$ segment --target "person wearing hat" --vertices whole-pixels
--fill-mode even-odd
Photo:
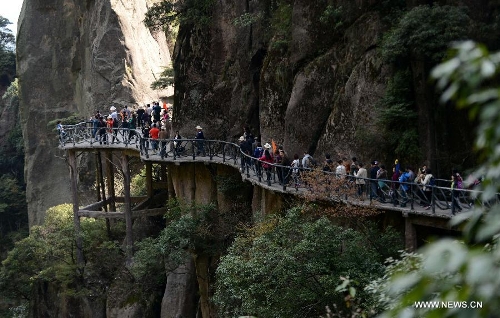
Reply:
[[[110,135],[110,139],[113,141],[110,143],[114,143],[116,138],[116,130],[112,129],[114,128],[114,122],[115,122],[111,114],[107,116],[106,124],[108,133]],[[112,139],[111,137],[112,135]]]
[[[240,151],[242,152],[241,161],[241,172],[244,172],[246,166],[250,164],[250,160],[251,152],[251,145],[249,141],[244,137],[246,136],[242,136],[239,138],[240,146]]]
[[[268,143],[267,142],[264,146],[264,152],[262,156],[259,159],[266,173],[267,181],[267,183],[270,187],[271,183],[271,174],[272,164],[274,160],[269,150],[273,147]]]
[[[207,155],[205,154],[204,145],[204,140],[205,138],[202,129],[202,127],[198,125],[199,126],[196,126],[197,133],[196,134],[195,139],[197,139],[196,143],[197,147],[197,153],[195,154],[199,155],[202,154],[203,156]]]

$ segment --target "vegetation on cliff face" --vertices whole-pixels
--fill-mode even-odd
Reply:
[[[43,226],[33,226],[29,236],[17,242],[0,267],[0,295],[4,300],[12,301],[11,305],[19,305],[19,301],[28,302],[32,300],[36,286],[46,284],[53,286],[63,295],[69,297],[105,297],[106,291],[111,284],[119,268],[123,266],[124,254],[120,247],[120,239],[124,235],[123,226],[118,223],[113,226],[111,239],[107,235],[105,220],[83,219],[81,224],[84,250],[86,261],[84,269],[77,269],[75,238],[72,206],[68,204],[48,209]],[[59,306],[55,302],[50,306]]]
[[[363,287],[372,280],[382,275],[384,261],[387,257],[397,255],[402,244],[400,235],[389,228],[382,234],[367,222],[357,230],[337,226],[326,217],[311,218],[314,208],[295,208],[288,211],[285,216],[273,215],[237,237],[226,255],[221,258],[217,271],[216,291],[214,300],[220,311],[221,317],[253,316],[264,317],[317,317],[325,313],[325,306],[335,307],[347,316],[350,309],[345,307],[346,294],[337,288],[342,282],[341,277],[349,277],[354,286]],[[362,290],[356,297],[366,301],[366,295]]]
[[[0,145],[0,260],[4,258],[6,251],[13,247],[13,242],[23,237],[27,234],[28,221],[24,174],[24,142],[22,136],[20,121],[16,119],[15,123],[9,123],[13,127],[8,133],[2,145]],[[18,82],[17,79],[12,82],[3,96],[2,101],[5,105],[9,105],[13,109],[18,109],[19,102],[18,93]]]
[[[15,76],[16,72],[16,68],[15,55],[14,50],[15,38],[8,26],[11,22],[7,19],[1,16],[0,17],[0,87],[8,87],[13,80]]]
[[[200,27],[206,26],[211,20],[213,7],[215,0],[188,0],[184,1],[168,0],[164,0],[160,2],[155,3],[151,6],[146,14],[144,22],[149,27],[155,29],[164,29],[167,27],[181,23],[185,23]]]
[[[441,161],[436,164],[437,154],[435,142],[443,137],[433,128],[436,124],[445,122],[453,110],[441,111],[433,92],[432,86],[428,84],[426,78],[430,69],[445,57],[449,43],[467,38],[472,34],[472,21],[468,14],[467,8],[454,6],[425,5],[413,8],[404,12],[391,29],[385,34],[380,46],[380,54],[384,61],[393,65],[395,70],[393,78],[388,85],[384,96],[378,104],[381,114],[378,125],[385,131],[383,139],[387,142],[375,141],[382,144],[384,150],[388,152],[393,150],[397,158],[406,163],[418,163],[424,160],[433,160],[428,163],[435,169],[439,166],[450,168],[450,162]],[[453,164],[458,167],[465,154],[456,152],[458,158],[453,158]],[[470,153],[471,146],[469,142],[464,148]]]
[[[185,261],[186,257],[203,255],[211,257],[217,256],[224,252],[232,240],[238,227],[248,221],[248,214],[242,209],[233,213],[219,213],[214,205],[191,205],[172,199],[168,204],[166,218],[168,224],[157,238],[148,238],[138,243],[138,250],[135,256],[134,272],[138,278],[148,277],[153,273],[164,276],[163,268],[171,272]],[[159,271],[153,269],[161,269]]]

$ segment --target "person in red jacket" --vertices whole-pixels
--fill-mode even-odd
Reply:
[[[259,159],[266,173],[267,181],[267,183],[270,187],[271,183],[271,174],[272,164],[274,161],[272,156],[269,150],[271,149],[271,145],[267,142],[264,146],[265,149],[263,154]]]
[[[150,130],[149,133],[151,138],[152,148],[155,154],[157,153],[158,147],[158,142],[160,130],[159,129],[157,126],[157,124],[153,124],[153,126]]]

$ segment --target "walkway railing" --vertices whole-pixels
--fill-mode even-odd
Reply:
[[[438,211],[449,211],[453,214],[463,210],[469,210],[475,205],[491,205],[499,200],[498,194],[494,202],[479,202],[479,191],[463,189],[450,189],[450,180],[436,179],[436,185],[432,186],[428,185],[424,186],[411,182],[399,182],[387,180],[354,177],[349,175],[338,175],[334,172],[323,171],[315,169],[299,168],[263,162],[241,152],[239,145],[231,142],[215,140],[183,139],[155,139],[141,137],[139,130],[124,128],[95,128],[90,122],[64,126],[64,130],[59,136],[60,148],[105,148],[110,147],[135,148],[143,159],[158,161],[192,160],[221,162],[229,164],[239,169],[246,178],[258,183],[265,187],[271,187],[277,191],[297,193],[313,196],[317,199],[355,202],[368,201],[383,205],[414,210],[428,211],[434,214]]]

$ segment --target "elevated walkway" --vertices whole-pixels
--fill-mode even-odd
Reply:
[[[273,164],[266,172],[258,160],[242,153],[238,145],[227,141],[213,140],[179,139],[153,140],[140,137],[140,132],[117,128],[100,135],[93,136],[92,128],[84,124],[64,127],[64,132],[59,139],[59,148],[67,152],[71,173],[75,226],[79,230],[79,217],[110,218],[124,218],[127,226],[127,244],[131,253],[133,244],[132,235],[132,217],[163,214],[164,209],[147,209],[147,201],[151,199],[153,186],[152,177],[152,164],[161,164],[162,181],[166,182],[166,169],[164,164],[182,165],[196,163],[226,165],[239,170],[242,178],[256,186],[277,193],[284,193],[296,196],[313,197],[318,200],[338,202],[361,207],[368,207],[400,213],[409,222],[406,226],[407,238],[407,246],[411,248],[415,246],[415,233],[414,225],[428,226],[449,229],[449,220],[452,216],[452,193],[450,188],[445,186],[432,186],[431,195],[424,193],[419,185],[409,183],[410,191],[402,193],[388,179],[382,192],[386,202],[371,200],[366,190],[361,196],[357,194],[356,180],[363,180],[367,190],[372,182],[377,180],[355,178],[351,176],[337,176],[333,173],[307,169],[294,170],[290,167]],[[115,197],[112,173],[107,175],[112,195],[107,200],[103,192],[103,200],[80,209],[77,188],[77,179],[76,152],[101,151],[109,157],[111,152],[121,152],[121,171],[124,177],[124,197]],[[130,192],[129,156],[139,157],[145,164],[148,192],[148,196],[141,198],[131,198]],[[460,192],[457,209],[468,210],[475,204],[485,204],[476,200],[477,192],[464,190]],[[116,202],[123,202],[124,212],[116,211]],[[151,150],[154,143],[158,144],[157,151]],[[405,204],[400,204],[405,194],[407,199]],[[329,185],[317,187],[318,184]],[[113,170],[111,166],[107,171]],[[111,165],[111,160],[106,160]]]

